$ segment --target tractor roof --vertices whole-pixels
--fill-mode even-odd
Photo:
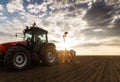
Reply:
[[[32,27],[28,30],[33,30],[33,29],[37,31],[40,31],[48,33],[48,31],[43,29],[39,27]]]

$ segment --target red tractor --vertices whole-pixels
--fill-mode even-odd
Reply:
[[[0,60],[2,60],[3,61],[5,66],[10,70],[18,70],[25,69],[29,67],[34,53],[35,54],[36,54],[43,63],[47,65],[52,65],[56,63],[57,61],[57,55],[56,46],[52,43],[48,43],[47,31],[43,29],[38,27],[35,24],[31,27],[26,26],[26,28],[23,33],[24,37],[22,38],[25,40],[17,42],[12,42],[0,44]]]

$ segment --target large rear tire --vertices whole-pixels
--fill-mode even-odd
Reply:
[[[48,66],[56,64],[57,60],[57,55],[56,50],[54,45],[48,44],[47,46],[46,44],[46,49],[43,50],[42,59],[42,60],[45,65],[50,65]]]
[[[4,63],[7,69],[11,70],[12,71],[25,69],[29,67],[31,62],[31,56],[27,49],[23,47],[19,46],[15,46],[15,47],[10,48],[7,52],[4,58]]]

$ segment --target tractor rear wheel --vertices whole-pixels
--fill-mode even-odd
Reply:
[[[57,60],[57,56],[55,46],[53,45],[48,45],[50,44],[46,45],[46,49],[43,50],[42,59],[43,63],[46,65],[51,65],[56,64]]]
[[[7,69],[11,70],[11,71],[24,69],[29,67],[30,65],[31,60],[31,56],[29,52],[28,52],[26,48],[18,46],[14,47],[13,47],[8,50],[4,58],[5,58],[4,61],[4,63],[7,68]]]

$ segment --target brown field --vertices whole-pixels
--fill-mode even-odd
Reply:
[[[52,66],[43,66],[38,64],[32,63],[30,69],[14,72],[10,72],[6,70],[4,66],[0,65],[0,82],[120,82],[120,56],[80,56],[75,58],[79,62],[75,64],[64,64]]]

